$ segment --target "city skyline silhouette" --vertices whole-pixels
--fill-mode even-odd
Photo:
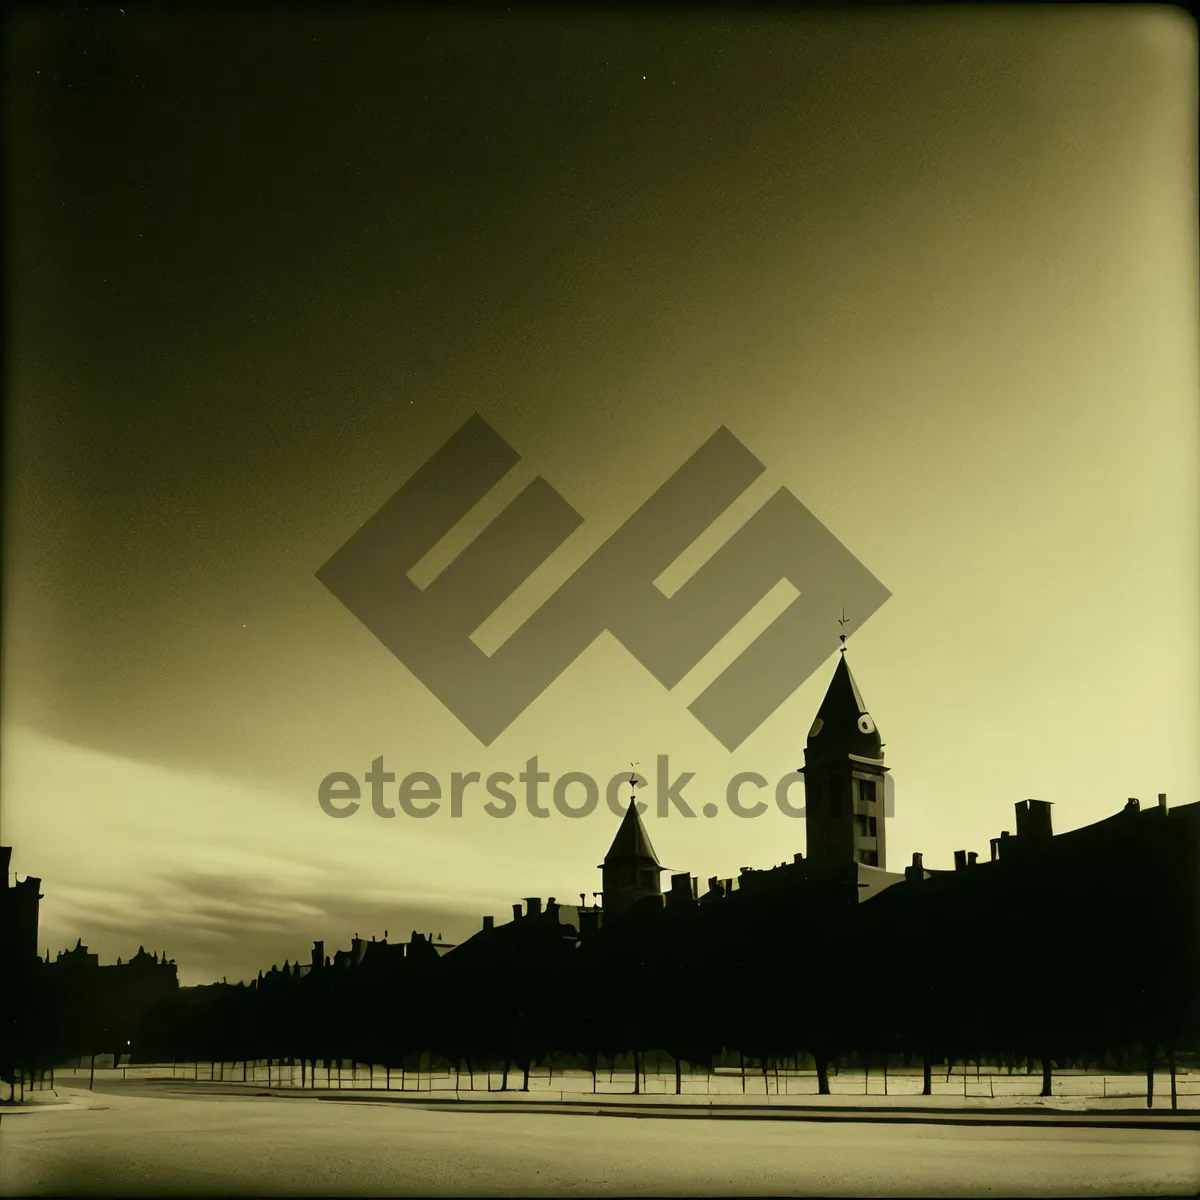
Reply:
[[[1200,784],[1200,384],[1194,19],[1163,6],[542,9],[16,5],[5,26],[8,329],[0,723],[0,1077],[0,1192],[672,1194],[1048,1194],[1066,1189],[1196,1191],[1200,1173],[1183,1146],[1200,1095],[1194,895]]]

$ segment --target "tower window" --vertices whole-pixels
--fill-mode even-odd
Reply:
[[[874,838],[878,836],[878,822],[876,817],[858,814],[854,816],[855,833],[860,838]]]
[[[872,780],[858,780],[859,799],[868,804],[874,804],[876,800],[876,783]]]

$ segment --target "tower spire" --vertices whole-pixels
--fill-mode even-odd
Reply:
[[[635,763],[631,763],[629,802],[611,846],[601,866],[603,877],[603,892],[602,901],[607,920],[617,916],[638,901],[649,896],[661,897],[659,878],[662,870],[638,813],[635,790],[638,782]]]
[[[845,635],[843,631],[841,653],[806,743],[804,773],[806,806],[807,857],[814,864],[840,865],[852,862],[886,869],[884,790],[888,771],[883,759],[882,739],[853,677],[845,652]],[[843,614],[843,629],[848,620]]]

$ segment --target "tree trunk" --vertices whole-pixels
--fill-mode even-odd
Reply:
[[[677,1095],[681,1094],[681,1062],[679,1056],[675,1055],[675,1077],[676,1087],[675,1091]]]
[[[931,1095],[932,1073],[932,1058],[931,1051],[927,1048],[923,1053],[923,1095]]]
[[[816,1068],[818,1083],[818,1091],[820,1095],[830,1095],[830,1090],[828,1072],[828,1063],[824,1055],[814,1055],[814,1059]]]
[[[1156,1056],[1156,1049],[1152,1048],[1147,1048],[1146,1056],[1147,1068],[1147,1108],[1152,1107],[1153,1103],[1154,1079],[1155,1062]]]
[[[1041,1096],[1049,1098],[1052,1094],[1052,1064],[1049,1055],[1043,1053],[1041,1061],[1042,1063],[1042,1085]]]
[[[1177,1110],[1176,1058],[1174,1049],[1168,1049],[1168,1060],[1170,1072],[1171,1096],[1171,1110]]]
[[[526,1060],[523,1066],[523,1075],[522,1092],[529,1092],[529,1084],[531,1060]]]

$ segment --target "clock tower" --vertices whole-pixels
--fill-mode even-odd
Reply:
[[[852,863],[886,869],[885,790],[887,770],[879,731],[867,709],[847,663],[843,646],[831,682],[807,738],[804,767],[807,858],[815,868],[837,867]]]

